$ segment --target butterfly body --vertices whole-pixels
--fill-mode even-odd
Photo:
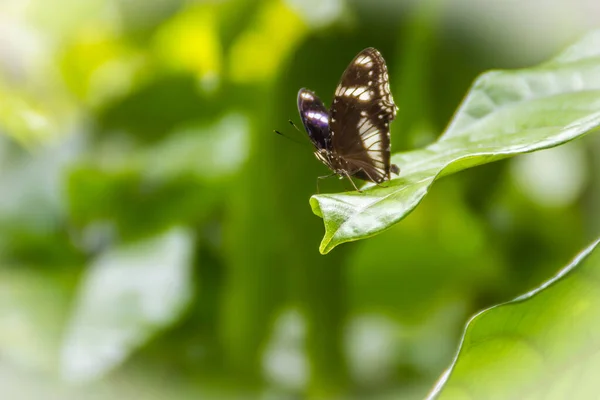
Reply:
[[[379,184],[391,178],[391,173],[399,173],[398,167],[390,163],[390,144],[389,123],[395,118],[396,109],[389,87],[387,68],[381,55],[375,48],[367,48],[359,53],[346,69],[336,90],[330,111],[312,91],[302,88],[298,94],[298,109],[305,128],[315,148],[315,156],[335,173],[341,177],[354,177]]]

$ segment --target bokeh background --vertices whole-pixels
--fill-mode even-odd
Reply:
[[[405,151],[429,144],[442,132],[474,78],[487,69],[528,67],[547,59],[588,30],[600,26],[600,6],[596,0],[487,1],[483,0],[231,0],[227,1],[141,0],[3,0],[0,4],[0,388],[2,399],[300,399],[422,399],[454,356],[463,325],[473,313],[531,289],[552,275],[600,232],[600,136],[593,134],[564,146],[469,170],[437,182],[422,204],[401,223],[374,238],[341,246],[326,256],[318,254],[323,222],[312,214],[307,200],[316,190],[316,177],[328,172],[312,155],[306,139],[287,124],[290,117],[300,125],[295,103],[299,87],[310,87],[329,104],[342,71],[359,50],[373,45],[388,61],[392,91],[400,110],[392,129],[393,151]],[[334,179],[321,183],[321,192],[346,190],[349,185]],[[273,129],[283,130],[292,140],[275,135]]]

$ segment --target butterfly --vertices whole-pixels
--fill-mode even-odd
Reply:
[[[390,91],[388,74],[385,62],[379,51],[373,48],[368,48],[361,51],[346,68],[336,89],[331,107],[329,111],[315,93],[305,88],[299,90],[297,100],[298,110],[306,131],[315,148],[314,155],[333,171],[333,175],[348,178],[359,192],[351,177],[379,184],[391,178],[391,173],[399,174],[398,166],[390,163],[390,133],[389,124],[395,118],[397,110]]]

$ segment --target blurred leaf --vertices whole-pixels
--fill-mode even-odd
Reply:
[[[214,99],[202,97],[198,91],[196,78],[188,74],[165,75],[141,85],[125,97],[113,103],[108,103],[104,109],[99,112],[99,125],[97,135],[102,138],[127,132],[130,137],[141,142],[155,142],[180,125],[192,121],[197,121],[201,118],[208,118],[223,110],[220,103],[214,103]]]
[[[35,1],[26,9],[27,20],[44,34],[61,42],[67,41],[79,35],[83,31],[90,28],[95,29],[99,27],[115,29],[119,29],[117,25],[120,21],[111,13],[106,11],[115,5],[116,0],[91,0],[84,2],[79,2],[71,0],[57,0],[51,3],[40,1]],[[70,12],[63,12],[66,10]]]
[[[229,59],[229,69],[232,81],[244,83],[260,82],[274,77],[282,63],[285,59],[307,33],[307,28],[301,17],[297,14],[281,0],[266,2],[263,8],[259,11],[253,26],[243,33],[231,47]]]
[[[222,72],[222,51],[218,33],[218,9],[211,4],[200,4],[185,9],[166,22],[156,33],[155,43],[156,51],[166,64],[174,69],[193,72],[201,80],[208,85],[216,83]]]
[[[56,106],[54,105],[45,104],[39,100],[19,89],[15,89],[3,84],[1,75],[0,77],[0,97],[2,100],[2,107],[0,107],[0,133],[9,135],[26,144],[31,144],[38,143],[57,133],[62,122]]]
[[[68,178],[68,190],[70,213],[75,223],[81,227],[94,222],[114,222],[122,235],[130,238],[155,232],[180,224],[195,224],[211,213],[223,195],[223,188],[231,177],[235,175],[246,161],[248,149],[249,121],[243,115],[232,112],[211,124],[190,124],[180,127],[159,143],[137,150],[125,149],[120,152],[114,151],[116,144],[108,141],[106,148],[95,148],[92,160],[73,166]]]
[[[599,239],[553,278],[536,289],[510,302],[496,306],[477,315],[468,323],[456,359],[434,390],[431,397],[442,399],[575,398],[595,398],[600,388],[596,372],[600,368],[599,343],[596,333],[600,327],[600,241]]]
[[[191,298],[191,264],[193,241],[191,233],[179,227],[159,236],[109,250],[94,261],[83,278],[75,308],[63,346],[62,361],[62,372],[66,379],[73,381],[83,381],[99,377],[119,364],[154,335],[177,320]]]
[[[71,135],[60,140],[26,151],[14,142],[0,137],[0,220],[4,226],[8,220],[14,221],[33,230],[43,230],[54,223],[58,218],[64,214],[64,208],[62,188],[62,176],[66,168],[79,154],[83,146],[81,138],[75,135]]]
[[[123,237],[129,238],[149,235],[181,223],[196,223],[212,211],[215,200],[219,198],[220,192],[211,189],[196,177],[186,174],[170,179],[145,179],[139,170],[130,169],[106,170],[96,166],[79,166],[69,176],[69,191],[71,215],[78,227],[83,227],[96,222],[110,222],[115,224],[119,234]]]
[[[62,51],[60,62],[61,71],[65,83],[73,94],[87,105],[98,107],[110,99],[123,95],[137,85],[141,79],[151,68],[144,64],[144,57],[142,53],[122,40],[112,28],[100,25],[98,26],[91,26],[77,34],[65,47]]]
[[[372,236],[386,229],[400,220],[418,205],[435,179],[474,166],[487,163],[518,154],[555,146],[577,138],[600,125],[600,31],[596,31],[554,59],[537,67],[515,71],[495,71],[484,74],[475,83],[446,131],[437,142],[423,149],[395,155],[392,161],[401,167],[400,177],[394,179],[383,187],[370,187],[361,193],[356,192],[313,196],[310,201],[314,213],[324,219],[326,232],[320,246],[321,253],[325,254],[339,244]]]
[[[175,177],[188,172],[205,180],[215,182],[231,176],[240,169],[248,156],[249,146],[249,121],[244,115],[237,113],[230,113],[211,125],[191,124],[178,129],[158,145],[140,153],[140,162],[149,177]]]
[[[341,18],[348,12],[347,5],[345,0],[285,0],[285,3],[295,10],[303,19],[306,24],[311,28],[315,29],[324,28],[334,23]]]
[[[81,265],[82,256],[72,241],[66,221],[65,198],[62,188],[63,173],[69,163],[79,155],[82,145],[80,136],[71,135],[54,143],[47,143],[43,146],[25,151],[15,143],[5,138],[0,139],[0,260],[7,264],[45,266]]]
[[[77,116],[78,108],[68,94],[57,70],[55,61],[56,41],[36,23],[32,23],[26,15],[35,7],[23,7],[20,12],[10,6],[9,2],[2,2],[0,6],[2,19],[0,23],[0,36],[11,39],[0,46],[0,97],[2,104],[0,108],[0,133],[5,133],[15,138],[24,144],[36,144],[50,137],[54,137],[70,127]],[[54,9],[61,9],[53,4]]]
[[[0,270],[0,352],[2,356],[2,360],[30,371],[53,373],[57,364],[57,351],[59,347],[63,324],[67,317],[71,292],[69,288],[75,275],[73,269],[66,268],[52,271],[20,265],[16,267],[8,267],[4,264]]]

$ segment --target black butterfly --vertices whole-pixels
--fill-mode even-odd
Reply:
[[[390,162],[390,139],[389,124],[395,117],[397,108],[394,103],[390,90],[386,64],[379,51],[373,48],[367,48],[359,53],[345,70],[337,87],[331,108],[329,113],[321,100],[312,92],[303,88],[298,93],[298,109],[305,128],[316,150],[314,154],[337,175],[348,178],[358,191],[350,176],[378,184],[390,179],[392,173],[399,174],[399,168]]]

